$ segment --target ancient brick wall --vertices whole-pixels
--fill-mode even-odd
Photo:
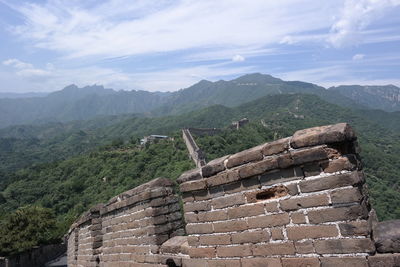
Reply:
[[[178,180],[182,196],[186,235],[183,235],[178,199],[173,192],[173,183],[166,179],[158,179],[115,197],[106,204],[95,207],[74,224],[70,231],[68,246],[69,266],[180,266],[191,267],[202,266],[209,267],[220,266],[239,267],[262,266],[353,266],[400,266],[400,244],[399,221],[378,225],[368,200],[368,194],[358,152],[356,137],[350,126],[343,123],[297,131],[293,136],[268,143],[231,155],[216,159],[199,168],[183,173]]]
[[[309,129],[296,132],[292,137],[261,145],[251,149],[217,159],[195,171],[182,175],[179,181],[183,198],[190,259],[184,259],[184,266],[240,266],[244,267],[257,266],[368,266],[368,257],[376,252],[371,236],[370,206],[368,202],[365,181],[357,151],[356,137],[352,129],[346,124],[336,125]]]
[[[72,226],[68,236],[68,266],[150,266],[164,262],[171,257],[163,257],[159,253],[160,245],[172,237],[184,234],[183,224],[178,197],[174,194],[172,181],[164,178],[159,178],[116,196],[104,205],[98,205],[85,214]]]
[[[197,167],[201,167],[205,165],[206,163],[206,158],[205,154],[197,145],[189,129],[183,129],[182,132],[183,139],[189,152],[189,154],[192,160],[193,160]]]

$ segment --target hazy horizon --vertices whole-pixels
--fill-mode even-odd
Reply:
[[[171,92],[175,92],[181,90],[186,89],[204,80],[212,82],[217,82],[218,80],[201,79],[201,80],[196,81],[192,84],[187,87],[183,88],[178,88],[173,90],[165,91],[158,91],[143,89],[128,88],[118,89],[107,87],[101,84],[90,84],[81,86],[74,84],[69,84],[61,88],[58,88],[54,90],[48,91],[38,91],[18,92],[14,92],[6,91],[4,92],[0,91],[0,97],[5,94],[26,95],[33,94],[46,96],[48,94],[55,92],[60,91],[70,86],[75,86],[80,89],[84,89],[86,87],[96,87],[94,86],[102,87],[105,89],[115,90],[116,92],[121,91],[136,91],[159,92],[166,93]],[[337,86],[341,85],[342,86],[375,86],[371,84],[338,84]],[[378,86],[393,86],[400,87],[393,84],[375,84]],[[230,81],[243,76],[241,75],[230,79],[218,79],[225,81]],[[330,87],[315,84],[322,87],[328,89],[336,86],[328,86]],[[256,73],[249,73],[243,75],[255,74]],[[286,81],[297,81],[295,80],[283,80]],[[279,77],[274,76],[272,77],[280,79]],[[270,75],[266,74],[262,73],[262,75]],[[307,81],[300,81],[303,82],[309,82]]]

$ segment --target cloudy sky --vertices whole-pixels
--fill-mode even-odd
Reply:
[[[332,0],[326,1],[304,0],[148,0],[38,0],[34,1],[0,0],[0,92],[54,91],[73,83],[79,86],[98,84],[117,89],[143,89],[151,91],[171,91],[186,87],[202,79],[214,80],[229,79],[248,73],[259,72],[273,75],[286,80],[301,80],[328,86],[343,84],[400,84],[400,0]]]

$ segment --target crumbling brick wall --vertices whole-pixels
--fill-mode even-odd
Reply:
[[[382,234],[378,239],[374,213],[370,206],[355,135],[349,125],[343,123],[297,131],[293,136],[262,145],[214,160],[199,168],[183,173],[178,180],[183,201],[186,236],[177,236],[183,234],[180,222],[178,199],[172,192],[173,184],[166,179],[156,180],[118,196],[99,208],[98,218],[95,207],[71,228],[69,238],[69,259],[72,266],[181,266],[190,267],[203,266],[207,267],[220,266],[239,267],[262,266],[400,266],[400,251],[397,233],[392,242],[387,242]],[[392,223],[379,230],[391,228],[395,234],[398,223]],[[97,217],[101,222],[101,232],[98,227],[91,228],[92,224],[98,222]],[[376,252],[374,238],[379,241],[378,255]],[[74,263],[74,254],[78,261]]]
[[[68,266],[150,266],[164,262],[170,257],[163,258],[159,253],[160,245],[172,237],[184,234],[183,226],[178,197],[174,194],[172,181],[164,178],[159,178],[123,193],[111,199],[108,203],[94,207],[80,218],[71,228],[68,238]]]
[[[346,123],[297,131],[292,137],[261,145],[254,148],[214,160],[196,171],[192,171],[180,177],[180,187],[183,197],[190,258],[184,260],[184,266],[323,266],[367,266],[368,257],[376,252],[371,236],[370,208],[367,195],[364,177],[357,149],[356,137],[352,129]]]

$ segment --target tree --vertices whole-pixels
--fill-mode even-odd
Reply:
[[[47,208],[32,206],[26,206],[19,209],[5,217],[0,223],[0,255],[5,256],[19,253],[38,245],[53,243],[57,242],[57,228],[55,216],[52,210]]]

